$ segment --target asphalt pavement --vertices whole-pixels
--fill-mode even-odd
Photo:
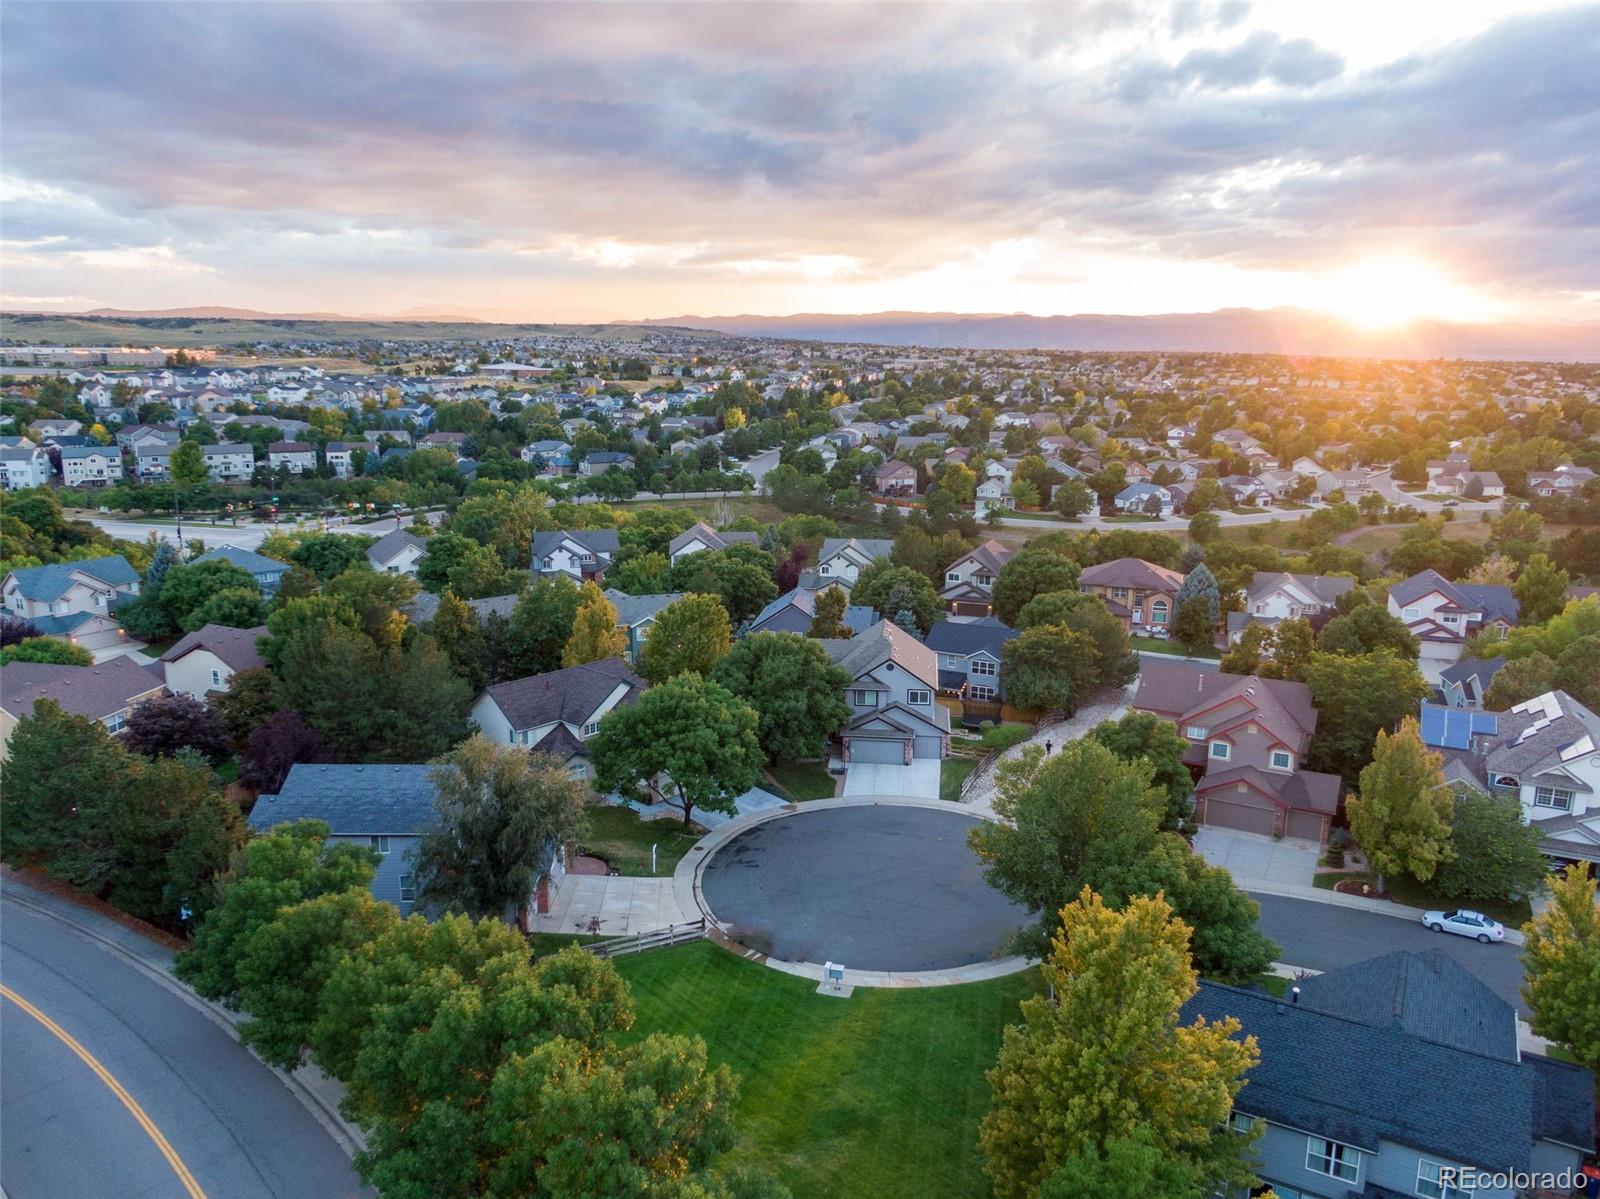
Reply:
[[[0,1055],[5,1063],[0,1075],[0,1185],[8,1199],[130,1199],[161,1196],[219,1199],[339,1199],[366,1194],[343,1150],[274,1073],[238,1044],[234,1034],[173,991],[102,946],[6,899],[0,903]]]
[[[1260,906],[1259,928],[1282,947],[1281,962],[1323,972],[1399,950],[1443,950],[1527,1017],[1527,1010],[1520,993],[1523,977],[1519,947],[1509,944],[1484,945],[1460,936],[1431,933],[1418,922],[1374,912],[1366,912],[1310,901],[1259,894],[1251,895]]]

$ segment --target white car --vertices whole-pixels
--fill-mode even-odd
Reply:
[[[1481,943],[1504,941],[1505,930],[1503,925],[1476,911],[1461,909],[1452,911],[1428,911],[1423,914],[1422,923],[1431,930],[1439,933],[1448,932],[1475,938]]]

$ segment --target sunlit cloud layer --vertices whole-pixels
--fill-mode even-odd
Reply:
[[[447,312],[572,321],[704,313],[884,310],[1161,312],[1297,304],[1351,315],[1367,289],[1386,288],[1389,306],[1454,319],[1594,317],[1600,276],[1600,7],[1416,6],[1347,4],[733,5],[8,4],[0,8],[5,126],[0,152],[0,256],[8,302],[39,307],[237,305],[278,311]]]

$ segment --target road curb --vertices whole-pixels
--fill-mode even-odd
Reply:
[[[73,916],[70,904],[65,911],[38,901],[35,896],[48,894],[34,891],[25,881],[13,875],[5,878],[0,890],[7,902],[14,903],[32,914],[63,927],[117,957],[238,1038],[238,1028],[248,1017],[205,999],[162,968]],[[344,1153],[351,1157],[366,1147],[361,1131],[345,1119],[339,1111],[337,1101],[324,1094],[297,1071],[289,1073],[263,1060],[251,1047],[243,1046],[262,1066],[271,1071],[320,1124]],[[300,1069],[313,1072],[331,1086],[340,1085],[311,1064]],[[163,954],[171,954],[171,949],[151,943]],[[143,935],[130,928],[132,935]]]
[[[1420,925],[1423,910],[1389,901],[1349,895],[1321,888],[1300,886],[1256,879],[1241,879],[1235,876],[1235,884],[1247,893],[1292,899],[1378,914]],[[1503,944],[1522,946],[1525,942],[1525,935],[1519,930],[1508,926]]]

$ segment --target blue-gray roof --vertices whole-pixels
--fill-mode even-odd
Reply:
[[[196,558],[195,563],[217,560],[225,560],[256,576],[280,576],[288,572],[290,568],[289,564],[243,548],[232,546],[221,546]]]
[[[435,789],[430,775],[435,768],[428,765],[331,765],[301,763],[293,765],[276,795],[261,795],[250,812],[248,824],[259,833],[277,825],[303,819],[315,819],[327,822],[335,836],[390,835],[419,836],[436,821]]]
[[[931,649],[938,653],[965,656],[986,651],[998,659],[1004,643],[1018,636],[1018,632],[992,616],[971,622],[937,621],[923,641]]]
[[[1359,1002],[1339,992],[1359,987],[1368,964],[1357,965],[1355,980],[1346,985],[1333,970],[1322,987],[1337,1011],[1319,1010],[1304,981],[1299,1005],[1263,993],[1203,982],[1182,1010],[1182,1020],[1237,1018],[1243,1034],[1255,1037],[1261,1054],[1234,1106],[1241,1112],[1376,1153],[1384,1140],[1487,1169],[1527,1169],[1535,1138],[1557,1139],[1583,1147],[1593,1139],[1570,1141],[1555,1135],[1558,1130],[1575,1131],[1582,1116],[1565,1111],[1576,1091],[1567,1075],[1534,1068],[1522,1061],[1432,1040],[1385,1016],[1382,1002],[1394,999],[1378,979],[1376,996]],[[1434,1001],[1448,1007],[1457,988],[1480,985],[1470,975],[1441,972]],[[1492,997],[1509,1029],[1514,1016],[1510,1005]],[[1589,1089],[1583,1110],[1592,1111],[1592,1077],[1579,1071]],[[1468,1007],[1489,1003],[1474,997],[1458,997]]]
[[[614,588],[608,588],[603,592],[615,609],[619,626],[632,627],[653,619],[667,606],[684,597],[685,593],[660,593],[641,595],[633,595]]]
[[[72,575],[79,571],[113,587],[137,583],[140,576],[120,554],[79,561],[48,564],[43,566],[17,569],[13,572],[21,595],[30,600],[53,601],[65,594],[72,585]]]
[[[1465,657],[1441,671],[1440,676],[1442,680],[1462,686],[1468,679],[1477,678],[1481,690],[1487,690],[1488,685],[1495,675],[1505,664],[1507,660],[1503,657],[1484,659]]]
[[[815,616],[815,601],[819,588],[797,587],[768,603],[750,624],[749,632],[789,632],[808,633]],[[854,634],[861,634],[878,620],[875,611],[867,605],[847,605],[841,621]]]

